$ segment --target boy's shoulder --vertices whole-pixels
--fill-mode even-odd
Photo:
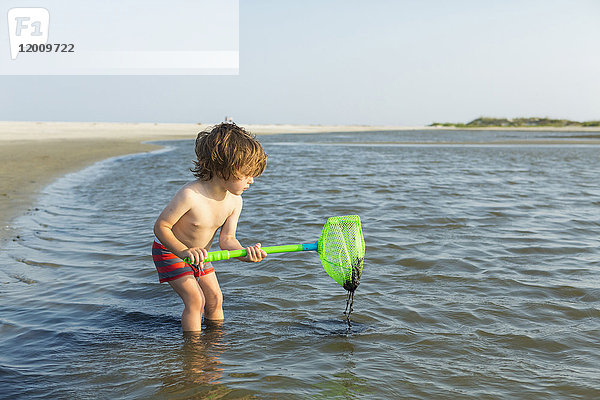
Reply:
[[[180,190],[190,190],[196,192],[200,192],[204,184],[205,183],[199,180],[194,180],[187,183],[180,188]]]
[[[192,181],[187,183],[180,188],[177,193],[179,195],[185,196],[200,195],[202,192],[201,188],[202,186],[200,182],[198,181]]]
[[[177,195],[186,200],[192,200],[196,201],[204,199],[209,199],[214,201],[215,199],[210,196],[206,196],[207,190],[211,191],[206,187],[207,183],[199,180],[189,182],[180,188]],[[242,197],[238,195],[235,195],[229,192],[227,192],[224,198],[218,201],[220,203],[226,203],[236,207],[241,207],[243,203]]]
[[[202,190],[200,185],[196,182],[189,182],[181,187],[174,195],[173,200],[174,201],[181,203],[196,202],[201,199],[205,197]]]

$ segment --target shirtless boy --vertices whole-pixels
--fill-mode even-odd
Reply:
[[[154,226],[155,240],[152,247],[153,259],[161,282],[168,282],[183,301],[182,327],[184,332],[200,332],[203,313],[206,321],[220,321],[224,319],[222,304],[223,298],[214,269],[210,263],[203,263],[217,230],[221,228],[219,236],[219,247],[224,250],[235,250],[244,248],[236,238],[236,230],[242,207],[242,194],[265,169],[267,156],[262,147],[252,134],[234,124],[223,123],[199,134],[196,140],[195,149],[197,157],[191,170],[197,179],[183,186],[175,195],[159,216]],[[261,249],[261,243],[247,248],[247,256],[238,259],[249,262],[259,262],[268,255]],[[193,265],[183,262],[187,256]]]

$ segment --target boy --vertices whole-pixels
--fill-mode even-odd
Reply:
[[[183,186],[159,216],[154,226],[155,240],[152,251],[160,282],[168,282],[183,301],[182,327],[184,332],[200,332],[203,310],[206,321],[223,321],[222,295],[214,269],[210,263],[202,264],[212,243],[216,231],[220,228],[219,247],[225,250],[234,250],[244,248],[235,237],[237,224],[242,208],[242,194],[265,169],[267,156],[260,144],[254,136],[235,124],[223,123],[199,134],[196,139],[195,150],[197,158],[191,171],[197,179]],[[261,243],[247,248],[248,255],[239,260],[250,262],[259,262],[268,255],[261,249]],[[188,256],[193,266],[183,261]]]

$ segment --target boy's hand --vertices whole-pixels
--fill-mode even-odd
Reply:
[[[207,250],[199,247],[189,248],[181,252],[178,256],[187,262],[187,257],[192,265],[198,265],[202,263],[207,257]]]
[[[267,253],[263,250],[261,249],[261,245],[262,244],[258,243],[257,244],[251,247],[247,247],[246,249],[247,253],[247,256],[242,258],[242,260],[249,262],[258,262],[262,261],[266,256],[267,258]]]

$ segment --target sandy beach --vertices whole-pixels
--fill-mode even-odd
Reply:
[[[33,205],[40,190],[58,177],[109,157],[140,152],[151,151],[159,147],[145,142],[155,140],[193,139],[202,130],[210,125],[204,124],[113,123],[39,122],[0,122],[0,155],[3,161],[0,170],[0,240],[8,238],[13,234],[9,225],[13,218],[25,212]],[[257,135],[292,133],[355,132],[381,130],[444,130],[449,128],[394,126],[290,125],[254,125],[240,124]],[[599,144],[600,140],[595,137],[580,143],[588,143]],[[600,129],[581,128],[577,130],[583,132],[598,132]],[[510,130],[540,130],[540,128],[514,128]],[[567,143],[562,141],[555,143],[549,140],[547,144]],[[573,131],[573,129],[546,129],[555,130]]]
[[[156,150],[158,146],[143,142],[155,140],[193,139],[201,131],[210,125],[203,124],[111,123],[41,122],[0,122],[0,155],[2,162],[0,169],[0,240],[10,238],[13,233],[10,226],[11,220],[31,208],[41,189],[59,177],[69,172],[75,171],[101,160],[114,156]],[[306,133],[409,129],[420,129],[420,127],[331,126],[311,125],[242,125],[255,134]]]

